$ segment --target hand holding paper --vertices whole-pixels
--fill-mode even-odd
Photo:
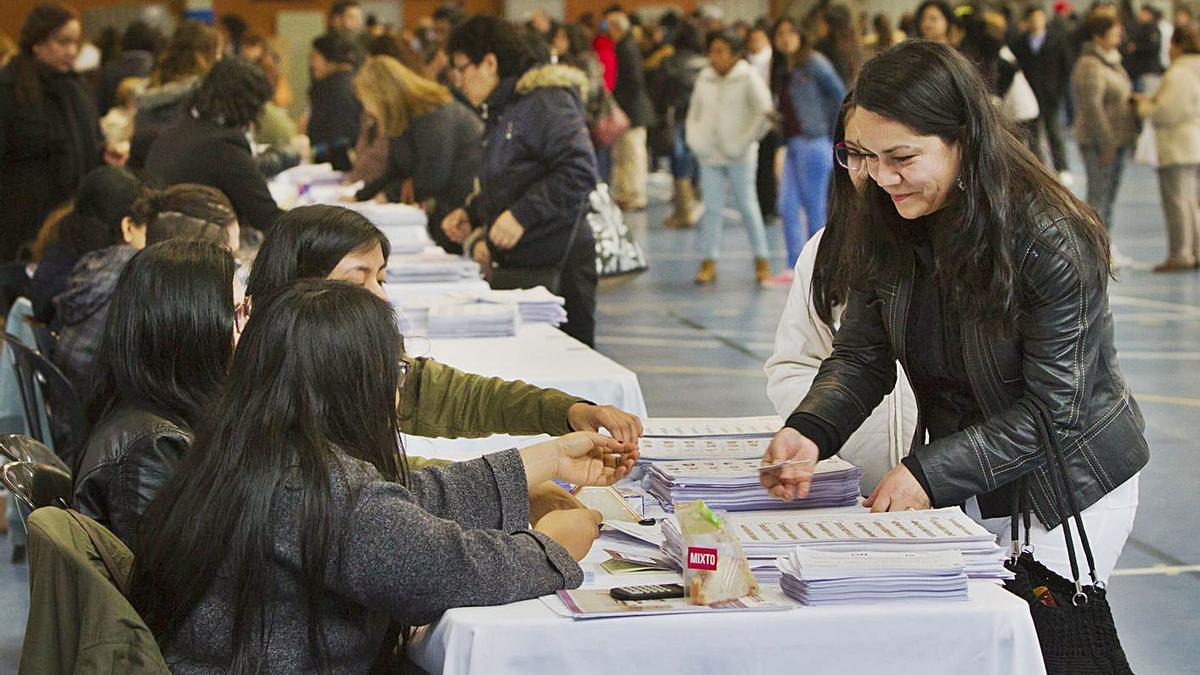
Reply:
[[[785,427],[776,434],[763,457],[762,464],[773,465],[796,460],[808,460],[801,463],[792,463],[770,470],[761,472],[761,482],[771,495],[777,498],[790,500],[806,496],[809,490],[814,466],[819,454],[817,445],[792,428]]]
[[[524,463],[528,484],[535,484],[554,479],[562,480],[578,485],[610,485],[628,474],[637,460],[637,450],[618,440],[595,432],[576,432],[522,449],[520,453]]]

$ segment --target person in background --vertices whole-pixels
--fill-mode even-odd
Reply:
[[[686,120],[687,144],[700,163],[700,182],[705,206],[696,241],[702,260],[694,282],[702,285],[714,282],[723,226],[723,213],[728,191],[732,191],[734,202],[751,241],[756,281],[761,284],[770,278],[770,264],[764,225],[754,189],[754,180],[759,140],[769,129],[772,109],[770,92],[749,63],[743,60],[744,44],[731,32],[721,32],[708,36],[709,65],[700,73],[691,97]]]
[[[400,441],[395,399],[406,375],[401,365],[405,349],[390,305],[365,290],[343,282],[305,280],[258,300],[234,355],[229,378],[178,471],[147,512],[134,554],[131,603],[153,632],[166,660],[184,672],[210,668],[237,672],[255,663],[263,673],[396,671],[399,626],[427,625],[455,606],[505,604],[579,586],[584,574],[577,564],[597,537],[601,515],[589,509],[554,511],[532,526],[524,495],[530,487],[556,478],[583,485],[608,485],[626,475],[638,456],[618,441],[595,433],[580,433],[447,466],[410,471]]]
[[[447,47],[464,95],[485,115],[484,158],[479,175],[480,191],[465,209],[455,209],[442,222],[443,230],[485,269],[493,288],[525,288],[556,283],[568,316],[563,331],[590,346],[594,343],[597,275],[594,236],[582,217],[598,181],[595,153],[586,126],[583,98],[587,76],[574,67],[556,64],[534,67],[525,41],[511,23],[478,15],[460,26],[452,35]]]
[[[1153,97],[1138,97],[1138,113],[1153,125],[1157,149],[1159,185],[1167,229],[1168,258],[1153,269],[1157,272],[1171,272],[1200,268],[1200,30],[1191,25],[1175,28],[1170,42],[1172,62]]]
[[[176,237],[204,239],[227,247],[237,241],[238,223],[227,199],[219,192],[206,186],[178,185],[160,192],[152,192],[139,198],[131,208],[131,215],[122,219],[119,243],[87,253],[79,260],[68,279],[65,290],[54,298],[55,309],[61,325],[60,337],[53,359],[79,392],[91,392],[95,359],[102,338],[106,317],[112,294],[122,270],[133,256],[148,245]]]
[[[952,7],[944,0],[926,0],[919,5],[915,15],[916,29],[916,37],[944,44],[950,44],[952,28],[956,22]]]
[[[211,27],[194,21],[183,21],[176,29],[167,45],[159,56],[155,69],[151,72],[146,92],[139,99],[128,165],[133,170],[143,170],[151,146],[163,130],[179,122],[190,112],[187,108],[188,102],[203,75],[221,58],[220,34]]]
[[[73,208],[57,225],[52,236],[44,244],[43,254],[30,282],[30,296],[34,319],[55,329],[59,328],[53,299],[65,290],[68,278],[79,260],[88,253],[115,245],[122,240],[122,223],[130,214],[131,206],[143,190],[142,182],[122,168],[104,166],[93,170],[82,181],[75,197]]]
[[[352,169],[345,175],[344,182],[353,183],[361,181],[365,184],[371,184],[380,180],[388,170],[388,155],[391,141],[383,128],[382,122],[365,109],[360,117],[360,126],[354,150]],[[424,63],[419,54],[402,39],[391,34],[370,39],[368,46],[368,57],[389,56],[416,73],[425,73]],[[431,225],[440,229],[440,221]]]
[[[19,50],[17,45],[7,33],[0,31],[0,69],[5,66],[18,54]]]
[[[241,15],[234,13],[225,13],[217,21],[215,26],[221,37],[224,55],[231,56],[240,56],[247,58],[242,52],[245,37],[250,33],[250,26]]]
[[[902,41],[906,38],[904,31],[893,28],[893,23],[886,13],[881,12],[876,14],[872,20],[872,31],[866,38],[864,45],[869,55],[873,56]]]
[[[823,16],[829,32],[815,43],[814,49],[824,55],[829,61],[845,86],[851,87],[863,62],[862,46],[859,35],[855,29],[850,9],[845,4],[831,4],[824,9]]]
[[[190,102],[192,113],[161,134],[147,156],[146,173],[161,185],[196,183],[213,187],[225,194],[233,205],[240,224],[267,231],[281,212],[270,193],[265,179],[254,159],[247,134],[250,125],[261,113],[272,92],[270,84],[260,69],[242,59],[231,57],[218,62],[201,81]]]
[[[689,19],[681,21],[674,38],[675,53],[663,64],[662,94],[667,105],[668,118],[672,125],[672,137],[673,145],[670,164],[674,185],[672,200],[673,210],[664,222],[664,226],[671,228],[685,228],[694,226],[700,220],[704,207],[696,197],[695,182],[698,177],[698,166],[694,156],[688,147],[686,137],[686,119],[691,96],[700,73],[708,64],[700,34],[695,22]]]
[[[1128,39],[1124,46],[1125,53],[1123,62],[1134,87],[1134,92],[1147,92],[1147,77],[1160,75],[1164,70],[1161,57],[1163,38],[1158,24],[1162,13],[1150,4],[1143,4],[1138,13],[1136,22],[1132,26],[1129,32]]]
[[[1122,27],[1114,15],[1106,13],[1092,13],[1083,26],[1088,40],[1073,69],[1070,82],[1075,111],[1074,134],[1082,155],[1087,178],[1087,202],[1097,213],[1105,228],[1111,232],[1113,224],[1113,205],[1116,199],[1126,159],[1137,138],[1137,120],[1131,100],[1133,89],[1131,79],[1121,64],[1120,46],[1122,39]],[[1128,264],[1128,260],[1114,251],[1113,258],[1117,266]]]
[[[72,69],[82,35],[82,25],[75,10],[59,4],[42,4],[29,11],[20,33],[18,54],[0,72],[0,193],[3,197],[3,206],[0,210],[0,263],[16,260],[21,249],[36,233],[46,214],[73,195],[86,174],[101,163],[103,152],[95,107],[85,85]]]
[[[483,124],[474,112],[454,99],[447,88],[420,76],[391,57],[379,56],[368,59],[355,77],[355,90],[366,114],[379,121],[380,131],[390,141],[386,167],[381,177],[363,187],[355,196],[358,200],[372,199],[382,192],[387,201],[422,204],[426,208],[429,234],[440,246],[453,253],[462,253],[462,247],[450,240],[440,226],[443,219],[452,211],[463,206],[474,189],[474,179],[481,165]]]
[[[130,77],[122,81],[116,92],[115,105],[101,117],[100,124],[102,135],[106,150],[118,157],[128,157],[131,150],[138,100],[146,90],[146,79]]]
[[[777,217],[778,181],[775,172],[775,156],[782,146],[783,139],[777,128],[773,125],[760,142],[756,172],[756,192],[765,223],[770,223]],[[771,80],[771,67],[774,51],[771,44],[770,27],[763,19],[749,28],[747,40],[747,60],[753,67],[762,80],[769,88]]]
[[[159,33],[144,21],[138,20],[133,22],[126,28],[121,40],[121,51],[114,59],[106,63],[101,67],[99,83],[97,91],[97,109],[101,116],[117,105],[117,89],[126,78],[146,78],[153,70],[155,59],[161,40]]]
[[[1037,128],[1044,130],[1050,150],[1052,165],[1064,184],[1070,185],[1072,181],[1063,140],[1060,119],[1062,104],[1069,87],[1071,67],[1071,56],[1067,36],[1058,31],[1049,30],[1045,8],[1035,4],[1030,6],[1024,14],[1025,32],[1009,45],[1036,98],[1039,110],[1035,139]],[[1032,144],[1036,154],[1041,155],[1040,142]]]
[[[352,40],[356,40],[363,35],[365,28],[365,17],[361,5],[357,0],[337,0],[331,4],[327,19],[327,29],[332,32],[340,32]]]
[[[847,101],[841,108],[832,134],[840,166],[833,171],[828,220],[805,245],[794,268],[794,280],[777,327],[773,353],[763,367],[768,379],[767,394],[780,418],[787,419],[808,393],[823,361],[832,354],[834,337],[841,320],[850,291],[850,274],[838,267],[839,252],[851,227],[856,202],[869,177],[861,165],[854,171],[846,168],[845,119],[850,109]],[[847,440],[838,453],[841,458],[865,469],[860,488],[868,496],[888,472],[900,463],[915,436],[917,419],[916,400],[906,376],[899,372],[895,388]]]
[[[612,191],[614,199],[622,209],[635,211],[645,209],[648,172],[647,143],[647,128],[653,124],[653,108],[645,83],[642,56],[632,31],[629,16],[618,8],[606,13],[607,33],[614,46],[616,57],[616,74],[612,91],[617,103],[630,119],[630,127],[615,144],[612,151]]]
[[[1098,579],[1106,582],[1133,526],[1137,508],[1139,474],[1149,459],[1144,419],[1117,362],[1107,290],[1111,273],[1106,232],[1093,211],[1067,190],[1019,140],[994,105],[974,65],[947,45],[915,40],[900,44],[865,64],[853,91],[843,158],[852,171],[865,169],[870,178],[858,200],[837,264],[852,280],[831,356],[823,362],[810,390],[763,456],[766,464],[792,459],[813,461],[833,455],[896,384],[898,359],[911,380],[928,441],[918,439],[910,453],[884,477],[864,504],[876,513],[961,505],[1007,547],[1015,495],[1028,493],[1036,520],[1028,530],[1039,561],[1060,575],[1069,574],[1061,505],[1047,498],[1047,454],[1037,450],[1042,434],[1054,434],[1065,453],[1065,482],[1086,521]],[[805,495],[811,481],[811,463],[764,472],[762,481],[772,494],[787,499]]]
[[[793,34],[784,53],[789,68],[778,94],[781,101],[786,100],[790,122],[785,123],[786,151],[779,192],[779,206],[788,257],[788,268],[773,281],[790,284],[792,271],[803,247],[811,234],[825,222],[829,182],[833,167],[832,132],[846,88],[830,61],[812,45],[810,39]]]
[[[248,32],[240,40],[239,55],[246,60],[257,65],[273,84],[275,91],[269,105],[285,111],[291,106],[294,100],[294,94],[283,65],[282,56],[271,40],[255,32]]]
[[[362,60],[354,44],[340,32],[331,31],[313,40],[309,63],[312,80],[309,92],[309,112],[303,126],[310,140],[315,163],[331,162],[335,170],[348,171],[353,167],[348,154],[358,137],[360,126],[361,106],[354,94],[353,82],[355,65]]]
[[[133,255],[119,276],[111,298],[95,362],[94,383],[87,406],[87,417],[91,427],[76,475],[74,490],[74,507],[117,535],[127,546],[134,547],[141,517],[191,446],[194,434],[225,378],[236,338],[235,307],[240,303],[234,256],[226,246],[197,239],[175,239],[154,244]]]

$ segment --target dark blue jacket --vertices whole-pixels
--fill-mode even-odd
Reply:
[[[809,57],[792,72],[790,82],[790,92],[794,113],[801,129],[801,135],[808,138],[826,137],[831,139],[842,101],[846,93],[845,85],[829,60],[823,54],[813,51]]]
[[[480,192],[467,208],[473,227],[488,227],[505,211],[509,209],[526,230],[516,246],[506,252],[492,247],[492,260],[504,267],[545,267],[554,265],[564,258],[571,231],[598,181],[594,151],[586,125],[581,90],[586,87],[586,75],[574,68],[558,64],[532,68],[519,77],[504,78],[480,109],[485,121],[483,164],[479,175]],[[589,227],[580,227],[575,246],[594,245]]]

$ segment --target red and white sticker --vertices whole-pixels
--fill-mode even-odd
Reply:
[[[717,548],[689,547],[687,551],[687,569],[715,571],[717,568],[718,552]]]

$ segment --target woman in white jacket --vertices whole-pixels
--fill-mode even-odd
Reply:
[[[836,167],[834,173],[827,223],[805,245],[796,263],[794,280],[776,332],[775,350],[764,366],[768,379],[768,395],[781,418],[788,418],[808,392],[823,360],[832,353],[834,332],[839,324],[845,292],[840,289],[834,265],[849,202],[855,189],[867,178],[864,172],[854,176],[848,169]],[[898,370],[897,387],[872,413],[859,429],[849,437],[839,452],[840,457],[865,469],[861,487],[863,495],[869,495],[881,479],[907,454],[916,433],[917,411],[916,400],[905,374]],[[834,130],[837,152],[841,152],[846,110],[843,106]]]
[[[1159,164],[1159,184],[1167,228],[1168,258],[1153,269],[1158,273],[1196,269],[1200,264],[1200,206],[1198,202],[1200,179],[1200,31],[1194,26],[1180,27],[1173,33],[1170,43],[1172,63],[1153,98],[1138,98],[1138,114],[1153,124]]]
[[[764,283],[770,276],[766,235],[755,187],[758,141],[768,131],[773,107],[769,90],[750,64],[742,59],[744,47],[742,40],[732,33],[720,32],[710,36],[708,42],[709,65],[699,75],[691,97],[686,120],[686,142],[700,162],[700,181],[705,208],[697,236],[697,245],[703,259],[695,280],[698,285],[714,281],[723,225],[722,220],[727,188],[732,190],[735,204],[748,231],[755,259],[756,280]]]

